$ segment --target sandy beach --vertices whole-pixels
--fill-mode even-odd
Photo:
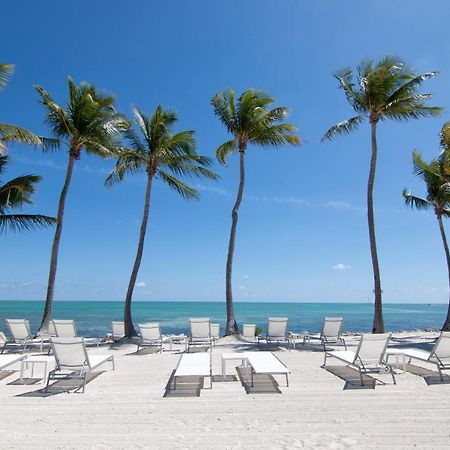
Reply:
[[[181,347],[164,353],[135,355],[135,346],[124,345],[88,350],[93,353],[113,352],[117,370],[106,370],[88,384],[84,394],[60,393],[43,397],[41,392],[42,384],[17,385],[18,371],[0,380],[0,399],[2,419],[0,423],[0,445],[1,449],[54,448],[66,449],[197,448],[219,449],[260,448],[280,449],[297,448],[436,448],[447,448],[450,436],[450,383],[428,384],[423,376],[398,370],[397,385],[393,385],[389,375],[375,376],[386,384],[369,385],[364,389],[320,367],[323,361],[323,352],[298,346],[295,350],[278,349],[277,356],[291,369],[290,386],[286,387],[284,378],[276,376],[281,393],[246,392],[240,381],[214,382],[212,389],[202,389],[200,396],[164,397],[167,384],[180,356]],[[224,337],[213,350],[213,374],[220,380],[222,352],[249,349],[248,344]],[[395,336],[402,338],[409,336],[401,345],[424,342],[437,334],[413,332]],[[236,369],[229,363],[227,374],[237,375]],[[349,338],[350,346],[355,344],[354,338]],[[269,390],[276,388],[269,384]]]

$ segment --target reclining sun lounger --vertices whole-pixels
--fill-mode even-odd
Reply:
[[[11,340],[6,342],[1,349],[1,354],[8,347],[12,346],[21,349],[23,353],[28,346],[39,346],[41,352],[43,350],[44,342],[44,337],[42,336],[39,338],[33,338],[30,330],[30,326],[28,321],[24,319],[6,319],[6,322],[11,334],[12,338]],[[47,341],[47,345],[49,345],[48,340]]]
[[[208,318],[192,318],[189,320],[190,330],[190,334],[187,345],[187,350],[189,351],[190,346],[201,345],[206,345],[211,346],[212,342],[211,332],[210,319]]]
[[[57,337],[62,338],[73,338],[78,337],[75,325],[74,320],[53,320],[54,327]],[[99,339],[95,338],[84,338],[85,345],[96,345],[99,349]]]
[[[278,318],[272,317],[268,319],[266,336],[265,337],[267,344],[269,344],[274,341],[277,346],[279,342],[284,342],[288,344],[289,342],[288,334],[287,330],[288,322],[288,318]],[[258,346],[261,339],[258,337]]]
[[[112,321],[112,333],[113,341],[117,341],[125,336],[125,326],[123,321]]]
[[[343,317],[325,317],[323,325],[322,330],[319,334],[309,334],[304,336],[304,342],[310,344],[310,340],[313,339],[319,340],[323,346],[326,351],[326,344],[337,344],[339,343],[344,346],[345,350],[347,350],[346,344],[344,338],[341,337],[341,333],[343,322]]]
[[[450,332],[443,332],[439,336],[432,350],[429,352],[423,350],[410,348],[398,349],[410,360],[415,359],[436,365],[441,380],[443,380],[442,370],[446,370],[450,369]]]
[[[326,368],[327,358],[333,357],[345,363],[358,369],[362,387],[364,384],[363,373],[379,372],[390,372],[393,379],[394,384],[396,384],[395,375],[392,367],[385,360],[385,353],[392,334],[362,334],[356,352],[351,350],[339,351],[326,351],[324,361],[323,368]]]
[[[253,387],[254,378],[254,374],[268,374],[273,375],[280,374],[285,375],[286,379],[286,384],[288,388],[289,382],[288,375],[290,372],[288,368],[271,352],[245,352],[249,366],[251,367],[251,384]]]
[[[164,336],[161,334],[160,323],[149,323],[145,324],[139,324],[140,334],[141,332],[141,337],[137,344],[137,354],[141,348],[148,347],[159,347],[161,353],[163,350],[163,344],[167,342],[170,346],[170,349],[172,349],[172,339],[168,336]]]
[[[70,378],[80,378],[83,382],[82,393],[85,389],[87,375],[95,369],[107,362],[111,362],[114,371],[114,357],[111,355],[96,355],[88,354],[85,343],[84,338],[79,337],[65,338],[58,338],[51,338],[51,345],[56,362],[56,368],[49,372],[46,386],[43,392],[47,392],[50,381],[54,380]],[[82,389],[80,387],[75,390]]]
[[[210,388],[212,388],[212,356],[211,352],[206,352],[204,353],[195,353],[191,354],[183,353],[180,358],[174,373],[174,389],[176,389],[176,384],[177,378],[189,376],[210,377]]]

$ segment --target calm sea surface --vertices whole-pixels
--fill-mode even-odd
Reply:
[[[373,315],[373,305],[365,303],[291,303],[235,302],[235,312],[238,323],[255,323],[263,329],[269,316],[289,317],[289,331],[320,331],[324,316],[344,316],[344,327],[346,331],[363,332],[371,330]],[[221,302],[134,302],[133,307],[133,319],[135,324],[152,321],[160,322],[163,333],[187,333],[189,317],[210,317],[212,321],[222,324],[222,331],[225,320],[225,305]],[[123,310],[123,303],[115,301],[55,301],[53,317],[57,319],[75,319],[79,336],[102,336],[111,331],[111,320],[122,320]],[[384,307],[385,328],[390,331],[396,331],[433,328],[438,329],[443,325],[447,311],[447,304],[398,304],[386,303]],[[9,318],[25,318],[29,320],[33,332],[36,331],[42,316],[43,302],[33,301],[0,301],[0,331],[8,332],[4,319]]]

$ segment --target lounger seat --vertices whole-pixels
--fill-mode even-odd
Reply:
[[[245,352],[247,359],[248,363],[252,369],[252,387],[253,385],[253,374],[281,374],[286,376],[286,383],[288,387],[289,385],[288,374],[290,373],[289,369],[271,352]]]
[[[349,350],[345,350],[347,351],[332,351],[328,352],[329,356],[335,357],[336,358],[348,363],[348,364],[352,364],[355,360],[357,355],[356,352]]]
[[[2,370],[7,367],[26,358],[26,356],[24,355],[20,355],[8,354],[6,355],[0,355],[0,370]]]
[[[211,387],[212,389],[212,375],[211,352],[206,353],[182,354],[175,370],[174,377],[174,388],[176,388],[176,379],[179,377],[193,376],[206,377],[210,377]]]

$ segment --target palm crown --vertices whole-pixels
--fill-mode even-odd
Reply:
[[[268,108],[275,100],[266,93],[253,89],[246,90],[236,101],[234,89],[215,94],[211,101],[215,113],[230,133],[234,135],[233,139],[226,142],[217,148],[216,155],[221,164],[225,164],[228,156],[238,150],[244,152],[248,143],[261,145],[278,147],[287,144],[298,145],[300,141],[299,137],[293,134],[297,128],[291,124],[281,122],[288,116],[288,109],[284,107]]]
[[[68,77],[69,99],[66,105],[62,107],[54,101],[44,88],[36,85],[35,87],[41,98],[41,102],[47,110],[46,121],[52,130],[55,137],[70,145],[72,156],[78,159],[82,148],[101,157],[108,157],[113,156],[112,148],[117,144],[116,140],[120,131],[128,126],[127,121],[115,111],[113,106],[114,98],[98,92],[95,87],[83,81],[78,87],[70,77]]]
[[[22,231],[37,227],[43,227],[52,225],[57,221],[54,218],[41,215],[17,214],[10,214],[11,210],[20,208],[26,204],[32,204],[31,198],[35,191],[35,184],[41,180],[41,177],[34,175],[26,175],[17,177],[0,186],[0,233],[5,232],[8,228],[13,231]],[[5,167],[8,162],[8,156],[0,156],[0,176],[4,171]]]
[[[355,129],[367,118],[372,122],[388,119],[405,120],[439,115],[443,111],[441,107],[426,106],[425,102],[433,95],[426,93],[422,94],[416,92],[424,81],[435,76],[439,72],[429,72],[419,75],[414,74],[410,68],[399,58],[394,56],[387,56],[377,62],[365,61],[358,66],[355,81],[353,72],[349,67],[333,74],[339,83],[339,87],[343,90],[348,101],[357,115],[347,120],[341,122],[331,127],[323,137],[322,140],[332,139],[336,134],[344,134],[349,133]]]
[[[214,180],[218,177],[206,168],[211,165],[211,159],[207,157],[198,155],[195,149],[194,132],[187,130],[174,134],[172,132],[173,125],[178,121],[176,112],[165,110],[159,105],[151,116],[147,116],[138,109],[133,107],[134,118],[139,133],[132,127],[123,133],[130,146],[121,148],[117,154],[117,164],[106,180],[107,185],[123,180],[126,174],[146,170],[149,175],[159,178],[185,198],[198,198],[198,192],[176,177],[183,176],[204,176]]]
[[[443,163],[443,155],[438,159],[433,160],[429,164],[425,162],[417,151],[413,151],[413,158],[414,174],[424,180],[426,184],[427,192],[426,198],[419,197],[412,195],[406,188],[403,192],[405,203],[410,206],[419,209],[425,209],[434,208],[436,214],[450,217],[450,184],[447,179]]]
[[[27,144],[38,145],[43,144],[42,139],[24,128],[19,126],[0,122],[0,155],[6,151],[6,147],[5,143],[14,142],[19,142]],[[10,64],[0,64],[0,90],[4,89],[14,71],[14,65]]]

